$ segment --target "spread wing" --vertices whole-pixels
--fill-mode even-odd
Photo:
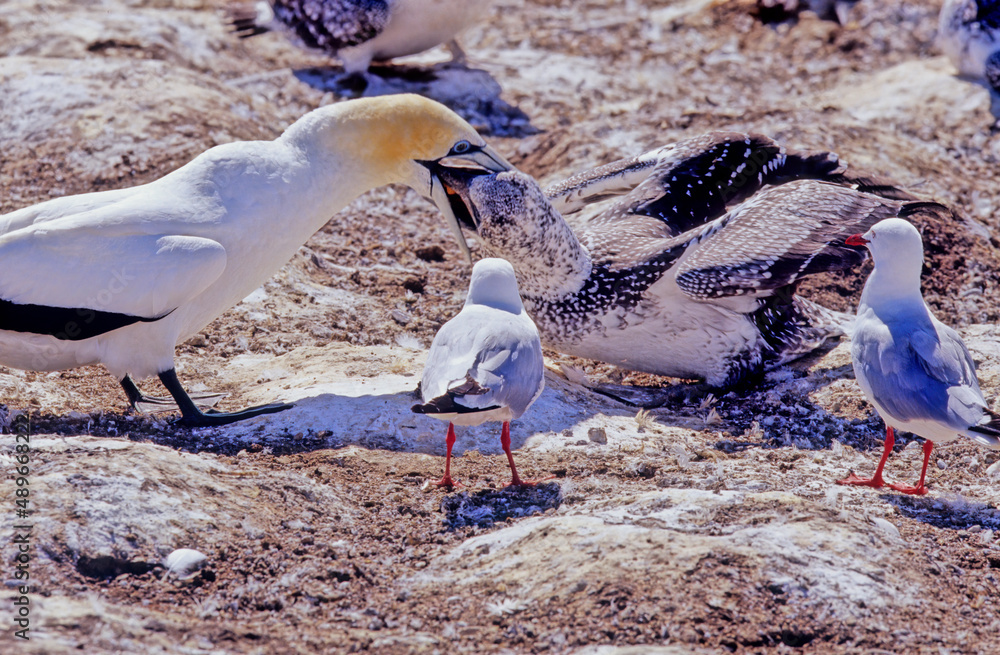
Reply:
[[[737,208],[718,223],[714,233],[678,267],[677,283],[685,293],[696,299],[706,299],[767,291],[793,284],[806,275],[822,271],[850,268],[860,263],[867,255],[863,248],[848,246],[843,241],[850,235],[865,231],[880,220],[906,213],[904,203],[856,190],[850,187],[812,180],[802,180],[766,190]],[[912,203],[920,210],[926,203]]]
[[[589,204],[617,195],[626,196],[594,220],[598,223],[620,223],[644,217],[658,220],[664,224],[669,235],[676,236],[724,214],[728,206],[742,201],[767,184],[775,185],[799,178],[833,179],[844,171],[836,155],[828,152],[810,153],[788,152],[773,140],[763,135],[728,132],[711,132],[583,173],[545,191],[554,205],[564,213],[576,211]]]

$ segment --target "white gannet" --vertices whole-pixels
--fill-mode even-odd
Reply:
[[[453,160],[491,170],[507,170],[510,166],[463,120],[442,105],[418,96],[398,95],[336,103],[307,113],[275,140],[231,143],[213,147],[165,177],[141,186],[58,198],[0,215],[0,365],[47,372],[102,362],[121,382],[133,406],[161,402],[142,395],[132,380],[157,374],[181,410],[183,425],[217,425],[289,407],[274,404],[228,414],[200,411],[178,382],[173,366],[174,348],[257,288],[290,259],[299,247],[335,213],[367,190],[391,183],[408,184],[449,212],[442,185],[431,169]]]
[[[512,472],[511,486],[531,485],[518,476],[510,448],[510,421],[519,418],[540,395],[544,387],[543,362],[539,333],[522,304],[513,267],[503,259],[488,258],[478,261],[473,268],[468,295],[462,310],[439,330],[432,343],[421,381],[422,404],[413,405],[412,411],[449,421],[446,446],[445,474],[436,485],[452,487],[456,485],[450,474],[451,452],[456,439],[454,425],[478,425],[487,421],[502,421],[501,442]]]
[[[935,318],[922,298],[920,287],[923,253],[921,237],[916,228],[904,220],[890,219],[878,223],[865,233],[850,236],[848,244],[867,245],[873,256],[874,268],[865,285],[858,308],[851,349],[855,374],[860,387],[886,424],[886,436],[883,454],[873,476],[865,480],[853,474],[837,483],[879,488],[886,484],[882,477],[883,468],[894,444],[894,428],[912,432],[924,438],[924,459],[919,481],[915,486],[887,484],[892,488],[907,494],[926,494],[925,477],[934,442],[947,443],[963,436],[991,449],[1000,449],[1000,415],[989,409],[980,390],[972,357],[958,334]]]
[[[340,58],[347,73],[364,73],[373,60],[381,61],[422,52],[447,42],[455,61],[464,61],[464,55],[455,40],[457,34],[486,17],[487,0],[274,0],[270,2],[261,0],[254,5],[241,5],[229,10],[234,30],[244,38],[272,30],[283,32],[305,47],[322,50]]]
[[[985,81],[996,92],[1000,92],[1000,0],[945,0],[939,16],[938,44],[959,70],[961,74]]]
[[[832,153],[788,154],[766,136],[714,133],[583,173],[543,193],[533,179],[517,171],[489,175],[472,169],[454,169],[440,173],[453,204],[452,214],[477,235],[487,256],[505,258],[513,264],[525,306],[540,330],[544,344],[554,350],[645,372],[706,381],[712,387],[730,387],[750,383],[764,371],[812,351],[830,338],[842,335],[851,318],[794,295],[797,283],[805,275],[855,266],[866,257],[864,249],[844,245],[844,238],[887,217],[943,209],[937,204],[900,200],[907,195],[897,189],[859,178],[849,185]],[[599,214],[569,223],[556,210],[575,211],[596,200],[621,193],[626,197]],[[764,184],[769,186],[724,215],[728,205],[750,196]],[[796,177],[817,177],[840,181],[788,180]]]

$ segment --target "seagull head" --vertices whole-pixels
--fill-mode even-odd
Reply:
[[[905,288],[919,290],[919,284],[923,263],[923,254],[922,241],[919,231],[908,221],[898,218],[891,218],[878,222],[863,234],[852,235],[844,243],[853,246],[866,246],[871,252],[875,267],[871,281],[877,279],[879,287],[884,287],[888,290]]]
[[[511,264],[504,259],[494,258],[485,258],[475,263],[473,267],[468,295],[464,305],[482,305],[516,314],[522,313],[523,309],[514,270]]]
[[[918,230],[909,222],[900,218],[891,218],[880,221],[873,226],[865,233],[852,235],[845,240],[846,245],[855,246],[866,246],[871,252],[876,263],[891,259],[908,259],[922,261],[923,257],[922,239]]]

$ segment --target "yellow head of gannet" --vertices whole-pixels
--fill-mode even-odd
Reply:
[[[410,186],[435,203],[445,216],[464,253],[472,261],[455,212],[465,207],[441,182],[439,173],[450,166],[479,167],[489,172],[511,171],[514,167],[487,144],[470,124],[442,104],[415,94],[397,94],[335,104],[313,112],[291,126],[282,137],[294,141],[308,141],[312,148],[322,148],[332,153],[346,153],[374,177],[365,186],[374,187],[395,183]]]

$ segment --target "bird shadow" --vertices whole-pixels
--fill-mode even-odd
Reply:
[[[465,527],[487,528],[496,523],[540,513],[560,507],[562,500],[561,488],[557,483],[551,482],[526,487],[508,487],[500,489],[485,489],[472,493],[465,491],[445,496],[441,502],[441,510],[444,515],[444,522],[447,529],[456,530]]]
[[[290,409],[219,427],[187,428],[177,424],[178,412],[151,415],[98,411],[88,413],[72,412],[62,415],[31,413],[31,433],[36,434],[124,438],[134,441],[149,442],[188,452],[235,455],[243,450],[283,455],[355,446],[371,450],[418,453],[445,456],[446,422],[412,412],[410,408],[421,400],[414,389],[363,395],[320,392],[294,399]],[[556,390],[549,385],[534,407],[511,425],[511,448],[517,451],[534,434],[566,431],[605,408],[576,404],[565,390]],[[457,457],[469,450],[478,450],[486,454],[500,454],[500,422],[490,422],[482,425],[456,428],[458,438],[454,452]]]
[[[454,62],[443,62],[431,66],[385,65],[370,67],[366,73],[345,73],[341,67],[313,67],[292,71],[296,78],[315,89],[343,98],[369,97],[405,93],[414,93],[437,101],[449,107],[465,119],[481,134],[503,137],[523,137],[539,132],[525,112],[503,100],[501,86],[487,71],[468,67]]]
[[[938,528],[954,530],[966,530],[976,525],[985,530],[1000,531],[1000,510],[985,503],[973,501],[951,494],[941,497],[935,497],[886,494],[884,497],[888,503],[896,507],[901,515]]]

